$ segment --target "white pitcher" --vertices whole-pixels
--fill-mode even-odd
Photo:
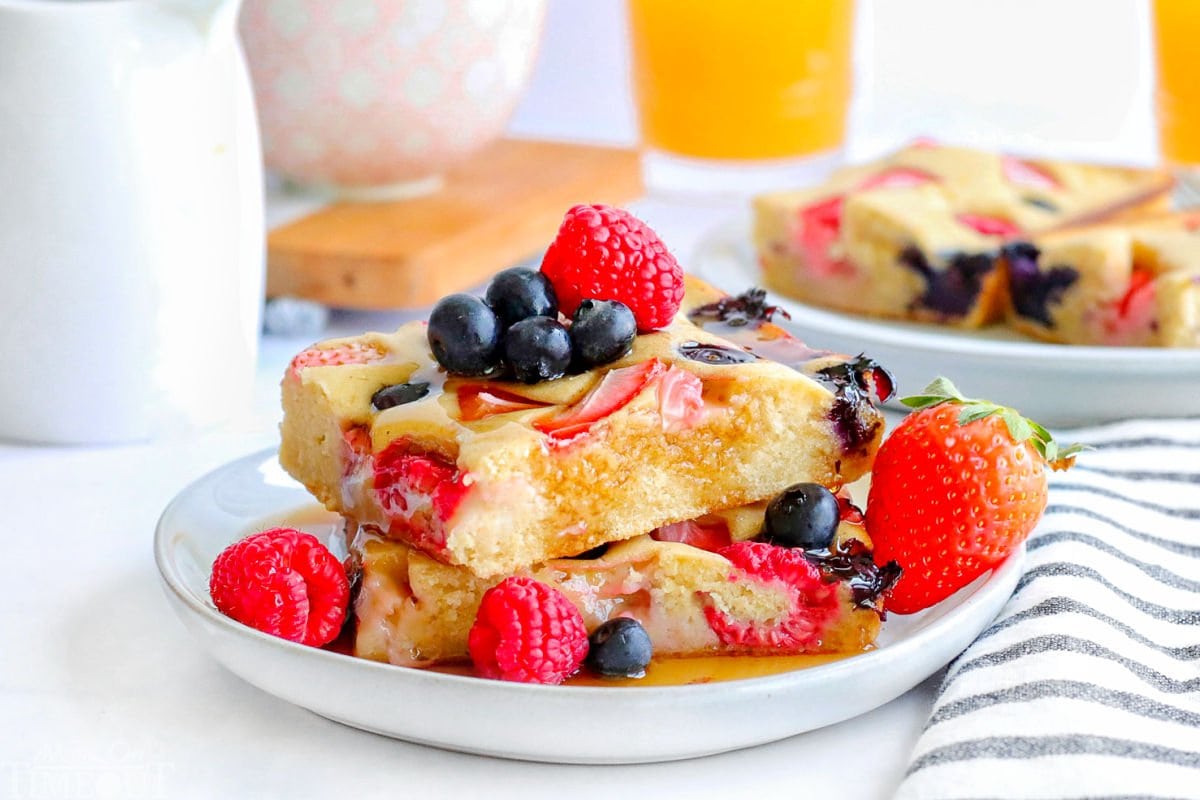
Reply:
[[[256,358],[263,282],[263,213],[261,159],[249,81],[235,32],[239,0],[0,0],[0,437],[54,443],[96,443],[145,439],[226,421],[248,410]]]

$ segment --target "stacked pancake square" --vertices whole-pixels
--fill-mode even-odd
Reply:
[[[348,540],[361,575],[356,602],[356,655],[408,666],[427,666],[466,659],[466,637],[484,590],[511,575],[528,576],[560,589],[579,609],[589,628],[620,615],[634,617],[650,632],[657,655],[856,652],[870,646],[878,630],[885,579],[874,569],[861,515],[843,496],[845,513],[830,549],[786,570],[747,560],[739,543],[761,534],[764,504],[793,484],[814,481],[836,491],[868,472],[884,428],[870,395],[890,392],[885,372],[867,359],[811,350],[770,320],[771,314],[689,277],[683,307],[668,328],[636,337],[632,352],[612,364],[534,385],[446,375],[430,353],[423,323],[321,343],[295,359],[283,381],[282,465],[328,508],[346,517]],[[415,387],[416,400],[380,410],[371,403],[377,391],[401,383]]]

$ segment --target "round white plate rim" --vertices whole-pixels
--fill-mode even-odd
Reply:
[[[1053,360],[1056,367],[1069,368],[1073,366],[1092,368],[1101,363],[1105,366],[1150,373],[1187,367],[1200,369],[1200,350],[1136,347],[1112,347],[1056,344],[1047,342],[993,339],[982,333],[977,336],[966,336],[928,324],[884,320],[817,308],[790,298],[781,298],[789,309],[800,309],[807,323],[818,325],[835,333],[855,336],[868,343],[873,340],[886,340],[889,344],[932,353],[960,355],[978,355],[1016,360]],[[744,215],[733,217],[714,227],[702,237],[695,250],[692,269],[700,278],[715,277],[711,260],[719,249],[731,246],[750,246],[750,218]],[[749,270],[742,256],[736,260]]]
[[[275,449],[269,448],[233,460],[215,468],[186,486],[168,503],[160,517],[154,536],[155,561],[165,590],[178,602],[173,605],[182,618],[185,608],[195,619],[184,621],[190,630],[195,621],[290,658],[310,659],[401,682],[414,691],[433,686],[530,699],[551,697],[557,702],[576,700],[580,702],[611,701],[614,691],[621,692],[622,701],[665,707],[680,699],[703,702],[735,694],[743,703],[750,694],[764,699],[776,694],[819,690],[822,683],[834,683],[845,674],[878,673],[873,668],[909,652],[923,652],[927,645],[958,632],[958,623],[977,606],[992,602],[999,611],[1019,577],[1023,548],[990,573],[955,606],[914,633],[890,645],[834,662],[776,675],[694,685],[657,687],[606,687],[550,686],[505,682],[398,667],[290,642],[249,628],[219,613],[212,605],[189,587],[172,555],[181,538],[169,535],[169,525],[181,504],[229,471],[275,458]],[[626,763],[694,757],[719,751],[708,750],[650,759],[636,757],[572,758],[539,758],[538,754],[509,748],[486,754],[528,760],[544,760],[565,763]],[[480,748],[459,748],[452,742],[428,740],[355,720],[353,715],[334,715],[277,695],[340,723],[400,739],[440,747],[482,753]],[[252,684],[259,685],[215,654],[225,666]],[[967,639],[969,643],[994,617],[994,613]],[[952,654],[920,678],[927,677],[958,653]],[[914,682],[891,695],[890,700],[908,690]],[[277,510],[286,513],[297,506],[290,504]],[[762,741],[725,748],[739,749]],[[813,729],[802,725],[792,733]]]

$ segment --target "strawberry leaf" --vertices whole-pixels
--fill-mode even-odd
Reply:
[[[1002,409],[993,404],[987,403],[969,403],[963,407],[958,420],[960,426],[968,424],[974,421],[996,413]]]
[[[949,379],[942,377],[938,377],[925,388],[921,394],[901,399],[902,403],[910,408],[919,409],[931,407],[944,402],[966,402],[967,400]]]
[[[951,400],[955,400],[961,402],[966,402],[967,400],[953,383],[947,378],[939,376],[925,388],[924,394],[941,396]]]
[[[1010,408],[1004,408],[1000,411],[1000,415],[1014,441],[1019,443],[1034,437],[1034,431],[1029,421]]]
[[[1035,436],[1044,442],[1052,441],[1052,436],[1047,429],[1038,423],[1032,420],[1027,420],[1031,427]]]
[[[1075,459],[1078,454],[1091,448],[1089,446],[1076,443],[1060,448],[1052,439],[1047,445],[1047,455],[1046,459],[1051,468],[1056,471],[1061,471],[1067,469],[1074,464]]]
[[[1076,444],[1060,447],[1046,428],[1036,422],[1021,415],[1014,409],[983,400],[965,397],[949,379],[939,376],[918,395],[901,399],[901,403],[913,410],[920,410],[934,407],[944,403],[951,403],[962,406],[958,419],[958,425],[963,426],[992,415],[1000,415],[1014,443],[1028,442],[1039,453],[1052,469],[1060,470],[1069,468],[1074,462],[1075,456],[1087,447]]]
[[[916,410],[935,406],[947,401],[949,399],[943,396],[927,395],[917,395],[900,399],[901,403],[910,408]]]

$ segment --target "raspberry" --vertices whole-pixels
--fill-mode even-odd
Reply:
[[[732,563],[735,569],[731,580],[747,580],[771,586],[783,591],[789,600],[789,610],[779,618],[761,622],[737,620],[711,604],[705,607],[705,616],[710,626],[723,643],[754,651],[809,652],[819,648],[824,631],[840,613],[837,584],[825,582],[818,567],[807,559],[802,551],[759,542],[741,541],[716,551]]]
[[[669,325],[679,308],[684,292],[683,271],[656,234],[640,220],[621,209],[603,205],[577,205],[568,211],[555,239],[545,254],[541,269],[553,285],[562,313],[570,317],[584,299],[617,300],[632,309],[640,333],[655,330]]]
[[[210,593],[217,610],[260,631],[312,646],[322,646],[336,638],[345,620],[349,598],[349,584],[342,564],[315,536],[289,528],[276,528],[251,535],[227,547],[214,561],[210,581]]]
[[[509,577],[487,591],[484,595],[468,639],[468,648],[478,674],[486,678],[557,685],[578,670],[588,651],[588,634],[580,613],[567,597],[555,588],[526,577]]]

